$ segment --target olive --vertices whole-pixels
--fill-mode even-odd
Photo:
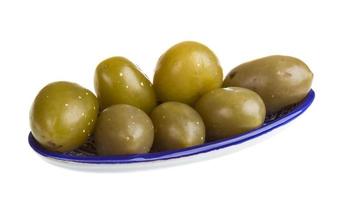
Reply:
[[[98,118],[95,130],[95,141],[97,153],[100,155],[111,155],[134,154],[146,153],[150,151],[153,142],[154,134],[154,128],[150,118],[145,112],[133,106],[124,104],[117,104],[119,105],[114,105],[103,110]]]
[[[265,106],[260,96],[256,93],[248,89],[236,87],[230,87],[228,88],[221,88],[213,90],[201,97],[197,102],[195,106],[196,109],[200,114],[205,124],[207,130],[206,135],[208,141],[223,139],[241,134],[250,130],[258,127],[263,124],[266,115]]]
[[[156,103],[156,99],[154,90],[152,85],[150,81],[139,70],[132,62],[127,59],[123,57],[112,57],[101,62],[97,67],[95,73],[94,82],[95,88],[100,104],[101,110],[112,105],[119,104],[127,104],[132,105],[139,108],[148,113],[155,107]]]
[[[34,101],[30,113],[30,123],[33,136],[42,146],[51,151],[66,152],[74,149],[85,143],[92,131],[98,114],[98,102],[96,96],[90,91],[74,83],[68,82],[55,82],[47,85],[39,92]]]
[[[287,106],[294,104],[302,100],[310,90],[313,77],[312,73],[306,64],[302,61],[296,58],[288,56],[275,55],[262,58],[242,64],[230,71],[226,77],[223,84],[224,87],[233,86],[248,88],[258,93],[264,101],[268,114],[276,112]]]
[[[200,43],[190,41],[182,42],[175,45],[165,52],[159,59],[154,76],[153,85],[160,102],[171,101],[176,101],[192,105],[203,94],[222,85],[223,74],[218,60],[214,53],[207,47]]]
[[[153,122],[155,129],[155,137],[153,147],[153,151],[160,151],[180,149],[197,145],[204,143],[205,139],[205,127],[203,122],[200,116],[194,109],[187,105],[179,102],[166,102],[156,107],[151,114],[151,118]]]

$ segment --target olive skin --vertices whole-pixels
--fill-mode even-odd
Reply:
[[[150,150],[153,143],[154,133],[154,128],[150,118],[145,112],[133,106],[124,104],[117,104],[119,105],[114,105],[103,110],[98,118],[95,130],[95,141],[97,153],[100,155],[120,155],[135,154],[148,153]]]
[[[200,98],[196,103],[195,108],[200,114],[203,119],[207,130],[206,133],[207,140],[210,141],[232,137],[258,127],[262,125],[265,119],[266,111],[265,106],[260,96],[256,93],[248,89],[236,87],[231,87],[227,88],[221,88],[211,91]]]
[[[153,151],[159,151],[174,150],[193,146],[203,144],[205,140],[205,127],[201,117],[194,109],[187,105],[179,102],[165,102],[155,108],[151,114],[151,118],[153,122],[155,129],[155,137],[153,147]]]
[[[222,69],[216,56],[209,48],[199,43],[191,41],[185,41],[187,42],[182,42],[175,45],[165,52],[159,59],[154,76],[153,84],[159,101],[163,102],[168,101],[176,101],[192,105],[203,94],[222,85],[223,78]]]
[[[296,58],[288,56],[274,55],[251,61],[240,65],[229,72],[224,81],[223,85],[224,87],[233,86],[248,88],[258,93],[262,98],[266,106],[267,112],[268,114],[276,112],[289,105],[299,102],[306,96],[310,89],[312,84],[313,74],[305,63]]]
[[[98,102],[96,96],[90,91],[74,83],[64,81],[51,83],[44,87],[37,95],[32,105],[30,113],[30,123],[33,136],[42,146],[51,151],[64,152],[70,151],[85,143],[92,132],[95,124],[98,113]]]
[[[156,106],[156,98],[154,90],[152,85],[150,81],[139,70],[132,62],[127,59],[123,57],[112,57],[101,62],[97,67],[95,72],[94,83],[95,88],[96,92],[100,105],[101,110],[112,105],[121,104],[127,104],[132,105],[139,108],[148,113]]]

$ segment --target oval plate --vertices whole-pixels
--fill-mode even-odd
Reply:
[[[121,156],[97,156],[95,153],[95,148],[92,141],[88,142],[80,148],[74,151],[66,153],[62,153],[52,152],[45,149],[35,140],[31,133],[29,134],[28,141],[33,150],[42,156],[56,160],[78,163],[91,164],[120,164],[141,163],[145,162],[167,160],[191,156],[212,151],[215,150],[228,147],[239,144],[257,137],[281,126],[291,121],[303,113],[311,104],[315,98],[315,94],[313,90],[310,91],[303,101],[297,104],[287,108],[271,116],[267,116],[264,124],[260,127],[235,137],[208,143],[188,148],[173,151],[169,151],[154,153],[140,154]]]

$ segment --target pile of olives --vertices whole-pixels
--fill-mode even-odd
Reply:
[[[123,57],[112,57],[101,62],[96,68],[94,80],[96,95],[77,84],[70,82],[54,82],[47,85],[41,90],[34,100],[30,113],[30,123],[33,136],[46,149],[57,152],[66,152],[76,149],[86,142],[90,137],[94,137],[97,155],[123,155],[174,150],[190,147],[212,141],[233,137],[261,126],[264,122],[266,115],[275,113],[286,107],[299,102],[306,96],[310,89],[313,77],[312,73],[306,64],[297,58],[277,55],[265,57],[242,64],[231,70],[223,80],[223,72],[216,55],[206,46],[196,42],[188,41],[179,43],[170,48],[159,58],[152,83],[132,62]]]

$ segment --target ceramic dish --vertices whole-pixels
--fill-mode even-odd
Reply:
[[[315,95],[314,91],[312,89],[305,98],[304,100],[297,104],[287,108],[271,116],[267,116],[265,123],[261,127],[245,133],[236,137],[226,139],[207,143],[189,148],[172,151],[163,152],[120,156],[97,156],[95,153],[95,149],[92,141],[88,142],[80,148],[72,152],[64,153],[51,152],[43,148],[34,138],[31,133],[29,134],[28,141],[33,150],[51,161],[62,161],[66,164],[79,164],[77,163],[93,165],[118,165],[146,163],[152,163],[156,161],[177,160],[178,158],[195,157],[202,154],[214,152],[214,150],[220,150],[229,147],[234,147],[246,141],[251,140],[283,125],[294,119],[300,115],[310,106],[314,99]]]

